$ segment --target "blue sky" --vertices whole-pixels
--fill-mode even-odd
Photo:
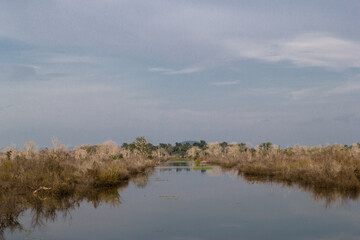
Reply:
[[[185,1],[159,0],[145,1],[123,0],[63,0],[59,1],[45,0],[24,1],[0,0],[0,146],[19,145],[31,140],[35,141],[41,146],[50,146],[52,137],[56,137],[65,144],[99,143],[111,139],[119,143],[133,141],[136,136],[146,136],[154,143],[204,139],[208,141],[248,142],[254,145],[267,141],[283,145],[303,144],[312,145],[338,142],[344,144],[360,141],[360,54],[359,1],[231,1],[199,0]]]

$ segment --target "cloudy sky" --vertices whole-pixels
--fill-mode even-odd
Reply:
[[[21,147],[24,142],[32,140],[43,146],[51,146],[51,140],[54,136],[67,145],[90,143],[96,144],[110,139],[119,143],[133,141],[136,136],[145,136],[154,143],[204,139],[208,141],[249,142],[255,145],[267,141],[286,146],[298,143],[306,145],[333,143],[351,144],[360,140],[360,1],[306,0],[302,1],[176,0],[154,0],[148,1],[126,0],[0,0],[0,147],[16,144]]]

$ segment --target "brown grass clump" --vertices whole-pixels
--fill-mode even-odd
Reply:
[[[240,175],[249,178],[254,177],[291,184],[294,183],[304,186],[311,186],[317,189],[336,189],[339,191],[360,191],[360,144],[353,144],[351,147],[338,144],[323,146],[308,147],[304,146],[296,145],[292,148],[281,149],[277,146],[272,146],[271,143],[264,143],[256,148],[252,148],[243,144],[232,144],[224,147],[217,144],[208,148],[202,153],[197,152],[197,157],[206,162],[220,165],[225,168],[229,168],[238,170]]]
[[[121,148],[111,141],[100,145],[82,145],[69,152],[68,148],[57,141],[54,141],[54,148],[48,148],[44,150],[39,150],[34,142],[25,143],[25,149],[19,150],[15,148],[5,148],[0,155],[0,193],[15,192],[21,194],[26,194],[31,193],[35,195],[43,195],[55,197],[65,196],[86,191],[92,191],[97,188],[110,187],[119,185],[127,181],[133,176],[146,173],[156,165],[157,160],[153,159],[151,160],[143,158],[124,158],[121,152]]]
[[[19,220],[26,210],[31,209],[32,223],[31,228],[40,227],[48,221],[55,221],[59,214],[65,217],[74,209],[79,207],[81,202],[86,201],[92,203],[95,208],[103,202],[117,207],[121,202],[119,190],[126,188],[130,180],[140,187],[144,187],[148,180],[148,175],[159,161],[158,159],[135,158],[133,154],[127,158],[122,155],[122,149],[113,142],[108,142],[98,145],[84,145],[76,147],[72,151],[57,141],[54,141],[54,147],[42,150],[38,149],[35,143],[31,142],[25,144],[25,149],[5,148],[0,154],[0,239],[4,239],[4,231],[25,231]]]

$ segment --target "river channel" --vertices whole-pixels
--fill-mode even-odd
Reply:
[[[325,196],[320,196],[295,186],[286,186],[282,184],[266,182],[248,181],[231,171],[224,171],[217,167],[195,167],[183,162],[173,162],[157,168],[148,177],[140,177],[119,188],[93,198],[76,202],[56,203],[62,207],[54,207],[52,211],[30,208],[19,214],[15,224],[7,223],[9,227],[3,223],[0,239],[147,239],[173,239],[177,240],[220,239],[360,239],[360,205],[358,200],[332,195],[330,199]]]

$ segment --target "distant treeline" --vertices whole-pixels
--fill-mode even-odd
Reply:
[[[200,140],[199,142],[195,141],[186,141],[181,143],[177,141],[174,146],[170,143],[159,143],[158,145],[154,145],[147,141],[145,137],[137,137],[135,141],[129,144],[127,143],[123,143],[121,147],[126,150],[131,150],[129,151],[134,152],[136,150],[142,150],[142,152],[146,152],[150,155],[154,152],[161,150],[164,150],[167,154],[168,156],[181,157],[186,157],[188,150],[192,147],[198,147],[202,150],[205,150],[207,148],[207,144],[205,140]]]
[[[266,152],[272,149],[276,149],[290,155],[294,154],[294,148],[299,148],[299,144],[281,149],[279,145],[275,145],[270,142],[264,142],[254,147],[245,143],[229,143],[225,142],[208,143],[204,140],[196,141],[190,141],[176,142],[174,145],[170,143],[161,143],[155,145],[142,136],[136,138],[134,142],[128,143],[124,142],[121,146],[112,141],[107,141],[101,144],[94,145],[88,144],[84,144],[79,146],[75,146],[72,151],[69,151],[67,147],[56,140],[53,142],[55,148],[59,148],[59,146],[67,151],[71,152],[78,158],[85,158],[87,155],[92,156],[98,154],[104,154],[104,148],[110,148],[112,153],[111,158],[117,159],[124,158],[140,157],[149,159],[156,158],[198,158],[202,156],[217,155],[221,153],[222,155],[227,154],[230,152],[249,152],[253,153],[260,152]],[[3,149],[0,153],[0,158],[5,156],[9,159],[15,156],[14,153],[27,152],[37,150],[39,150],[34,142],[29,142],[24,145],[26,149],[18,149],[15,147],[8,147]],[[350,150],[354,147],[360,146],[360,143],[355,143],[351,145],[341,145],[341,149]],[[303,146],[305,148],[312,149],[326,146],[319,145],[311,147]],[[44,148],[45,151],[52,148]]]

